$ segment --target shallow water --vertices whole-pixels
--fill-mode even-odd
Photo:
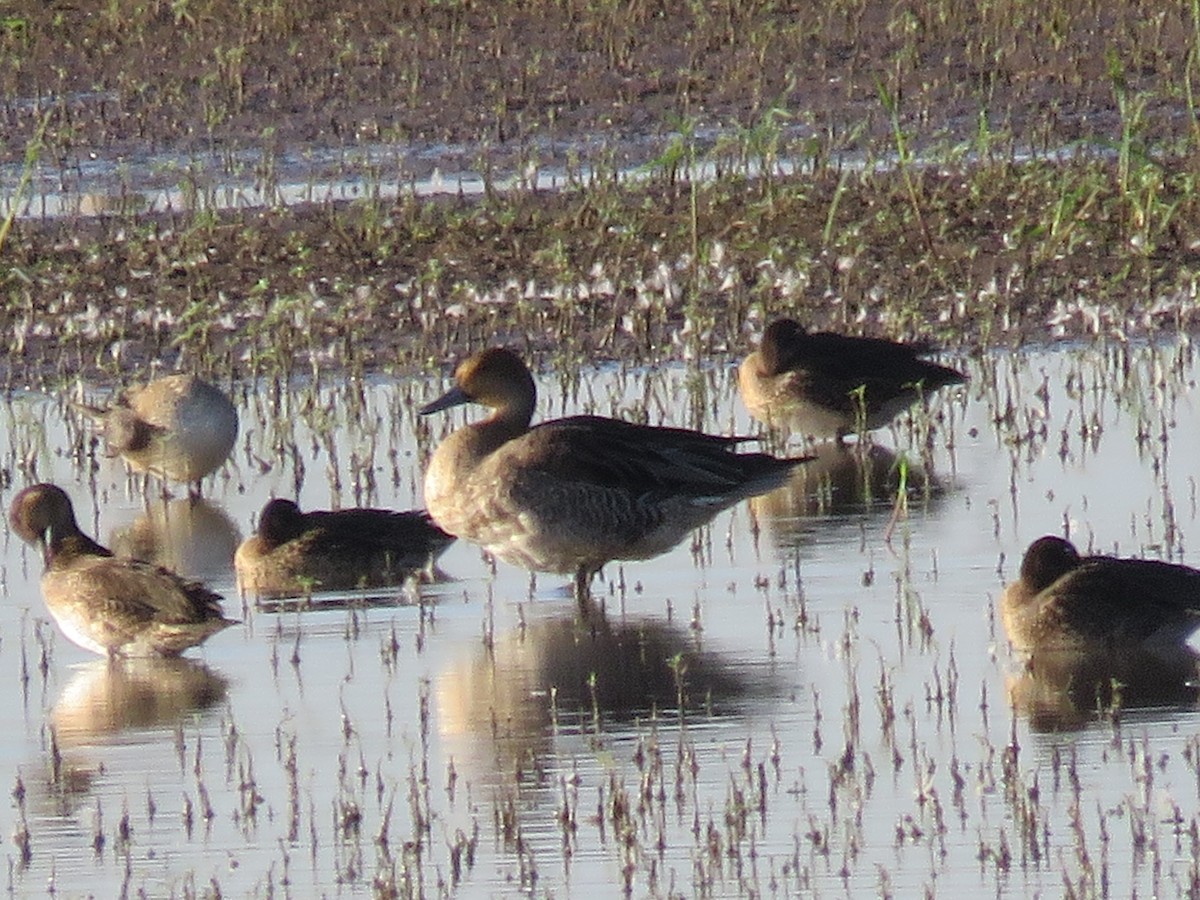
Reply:
[[[306,204],[448,196],[471,197],[518,191],[547,192],[616,179],[630,184],[650,177],[673,146],[686,141],[700,159],[674,163],[679,178],[706,183],[732,171],[754,180],[765,175],[788,176],[813,169],[817,162],[806,145],[816,139],[810,126],[798,125],[780,129],[779,143],[805,155],[773,155],[768,159],[722,158],[714,151],[739,133],[717,128],[701,128],[685,136],[671,131],[659,136],[617,139],[610,135],[585,135],[573,140],[532,140],[519,154],[480,144],[357,144],[353,148],[309,146],[301,154],[251,150],[209,154],[142,154],[111,159],[97,156],[77,160],[65,168],[41,162],[28,174],[23,163],[0,166],[0,218],[47,219],[158,214],[183,211],[276,208]],[[1103,156],[1112,153],[1107,146],[1078,141],[1046,151],[1024,146],[1013,150],[1014,161],[1071,159],[1082,155]],[[822,156],[836,171],[875,168],[886,171],[900,162],[891,153],[838,152]],[[907,164],[936,167],[942,164],[941,152],[908,158]],[[29,174],[29,187],[18,189]]]
[[[207,154],[143,154],[113,159],[95,156],[79,160],[66,168],[41,162],[27,173],[23,165],[0,165],[0,216],[38,219],[292,206],[298,204],[412,197],[460,196],[479,197],[491,191],[551,191],[610,177],[613,164],[621,181],[643,178],[652,164],[679,135],[670,133],[661,136],[619,140],[609,135],[586,135],[570,140],[533,140],[519,153],[476,144],[418,143],[362,143],[349,148],[310,145],[302,152],[278,153],[257,149]],[[707,152],[730,134],[714,128],[700,130],[691,137],[698,151]],[[687,168],[687,176],[708,181],[716,175],[717,164],[701,163]],[[772,172],[782,175],[802,170],[806,161],[785,159],[774,162]],[[810,138],[809,128],[789,128],[780,134],[783,140]],[[746,176],[762,174],[762,164],[745,164]],[[600,169],[585,161],[603,158]],[[29,188],[17,190],[28,174]]]
[[[1195,882],[1200,809],[1200,721],[1191,694],[1128,686],[1147,708],[1099,718],[1063,691],[1064,672],[1022,675],[999,630],[992,605],[1032,538],[1067,527],[1080,546],[1199,562],[1187,538],[1196,523],[1197,424],[1190,346],[997,355],[969,363],[970,388],[935,402],[932,436],[925,418],[879,435],[872,455],[876,503],[855,501],[853,459],[824,451],[804,486],[737,507],[660,560],[609,567],[595,589],[606,610],[581,621],[564,579],[489,564],[476,548],[459,542],[441,558],[439,582],[395,591],[387,602],[260,610],[237,601],[229,552],[270,495],[296,496],[305,507],[360,503],[406,508],[420,504],[420,461],[430,445],[462,415],[418,423],[413,410],[442,389],[441,381],[327,385],[276,397],[268,389],[239,395],[242,429],[234,462],[206,486],[206,504],[162,503],[156,486],[127,478],[118,462],[89,454],[78,424],[53,397],[19,396],[3,412],[4,506],[27,480],[55,480],[71,493],[84,526],[121,547],[161,548],[170,562],[223,592],[243,622],[172,665],[130,664],[112,669],[59,636],[40,603],[37,555],[4,531],[0,617],[0,679],[11,686],[0,746],[13,797],[0,822],[12,893],[180,895],[218,890],[225,896],[414,894],[559,895],[626,889],[635,896],[985,892],[1004,895],[1108,890],[1113,896],[1186,893]],[[732,392],[731,371],[677,369],[540,377],[542,416],[589,410],[729,432],[753,428]],[[911,488],[906,510],[887,502],[892,450],[904,451]]]

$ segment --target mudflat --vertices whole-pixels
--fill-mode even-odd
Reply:
[[[71,6],[11,2],[0,17],[0,177],[9,214],[0,235],[0,324],[13,339],[1,376],[15,386],[88,369],[93,377],[184,353],[190,365],[250,376],[292,365],[370,370],[427,365],[497,333],[548,353],[634,360],[742,353],[763,318],[788,310],[814,325],[970,347],[1100,333],[1123,336],[1192,327],[1200,211],[1196,202],[1196,11],[1180,3],[1011,2],[951,8],[939,3],[715,4],[545,2],[364,4],[186,2]],[[285,172],[362,182],[360,200],[220,208],[204,200],[211,185],[234,176],[270,185]],[[82,192],[98,169],[111,191],[97,214],[40,218],[29,198],[55,181]],[[484,173],[479,196],[413,197],[403,185],[446,168]],[[191,192],[191,201],[169,211],[143,209],[139,191],[165,183]],[[539,190],[532,173],[560,171],[562,190]]]

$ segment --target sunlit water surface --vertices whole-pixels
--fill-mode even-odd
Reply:
[[[444,387],[439,381],[308,386],[283,396],[246,390],[238,397],[243,426],[234,462],[207,485],[205,503],[166,502],[112,460],[88,454],[80,423],[53,397],[12,398],[0,444],[11,493],[33,479],[58,481],[74,497],[84,527],[129,553],[155,554],[222,591],[241,623],[176,663],[109,665],[66,642],[47,619],[39,594],[40,559],[5,530],[0,615],[0,684],[8,684],[0,747],[10,798],[0,823],[10,891],[18,895],[373,895],[677,895],[1060,894],[1068,890],[1168,896],[1196,889],[1200,821],[1200,721],[1188,691],[1137,693],[1148,708],[1100,717],[1053,679],[1025,675],[1001,635],[993,604],[1032,538],[1066,528],[1082,546],[1200,563],[1193,546],[1199,442],[1190,348],[1174,346],[988,357],[969,363],[970,388],[933,404],[933,417],[877,435],[870,465],[880,501],[868,506],[850,497],[863,474],[853,457],[824,448],[806,484],[733,509],[664,558],[608,568],[595,590],[606,610],[581,619],[562,577],[528,575],[459,542],[442,557],[439,582],[395,591],[378,602],[258,609],[237,599],[230,556],[268,496],[296,496],[306,508],[361,503],[405,509],[420,505],[421,462],[433,442],[463,416],[419,423],[413,410]],[[539,377],[542,416],[589,410],[726,432],[754,430],[733,391],[731,371],[678,369]],[[887,500],[900,450],[912,488],[906,510]]]

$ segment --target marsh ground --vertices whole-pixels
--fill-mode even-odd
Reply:
[[[19,385],[81,372],[100,380],[154,360],[245,376],[302,368],[415,369],[495,335],[562,357],[639,360],[740,354],[764,318],[787,309],[818,325],[975,347],[1098,332],[1128,335],[1192,326],[1200,228],[1193,93],[1200,36],[1198,5],[1169,2],[938,3],[723,4],[564,2],[356,4],[113,1],[96,7],[8,2],[0,22],[0,158],[9,211],[48,186],[109,193],[105,215],[14,218],[0,234],[1,315],[13,349],[3,364],[5,383]],[[361,179],[362,200],[225,210],[210,203],[212,186],[238,177],[266,187],[301,170],[314,179]],[[407,197],[403,186],[451,162],[483,174],[481,196]],[[180,186],[191,201],[173,212],[141,212],[139,191],[164,182]],[[570,186],[551,192],[519,187],[527,175],[550,167]],[[490,189],[515,173],[516,189]]]

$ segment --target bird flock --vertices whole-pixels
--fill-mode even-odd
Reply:
[[[498,559],[537,572],[568,574],[582,603],[601,567],[615,560],[646,560],[665,553],[723,509],[779,488],[822,452],[857,433],[859,442],[934,391],[966,382],[965,374],[927,359],[931,346],[805,330],[791,318],[772,321],[738,369],[738,388],[748,412],[784,441],[803,437],[802,452],[788,456],[741,449],[757,437],[725,435],[582,414],[533,424],[538,393],[526,363],[507,347],[489,347],[459,364],[451,389],[419,410],[429,416],[462,404],[480,404],[490,413],[446,436],[429,458],[423,482],[427,511],[357,509],[303,511],[289,498],[272,498],[258,516],[257,530],[238,547],[233,561],[241,593],[260,600],[395,585],[426,572],[456,537],[476,544]],[[40,586],[47,609],[67,639],[90,651],[111,657],[178,654],[233,625],[216,593],[159,565],[114,553],[81,531],[68,495],[56,485],[43,483],[25,487],[10,503],[12,532],[40,548],[45,566]],[[1158,561],[1081,555],[1066,538],[1045,535],[1030,544],[1017,578],[1004,588],[1000,617],[1015,649],[1031,657],[1153,651],[1188,653],[1184,644],[1200,622],[1200,570]],[[132,470],[186,484],[196,498],[202,480],[225,463],[238,437],[237,408],[219,388],[182,373],[127,390],[109,407],[79,405],[112,455],[120,455]]]

